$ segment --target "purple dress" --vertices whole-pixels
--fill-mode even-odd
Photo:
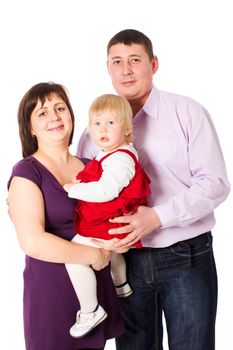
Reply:
[[[94,348],[103,347],[106,340],[117,336],[123,333],[124,329],[120,308],[111,278],[109,267],[106,268],[96,273],[97,281],[97,290],[99,303],[102,305],[108,314],[108,317],[85,337],[77,339],[72,338],[69,333],[69,329],[75,321],[76,313],[80,307],[74,290],[64,264],[44,262],[27,256],[25,260],[26,264],[24,272],[24,327],[26,350],[76,350],[84,348]],[[45,205],[45,230],[65,239],[71,240],[75,234],[74,229],[74,212],[77,200],[68,198],[67,194],[52,174],[39,162],[32,155],[19,162],[14,166],[10,180],[14,176],[18,176],[31,180],[39,187],[43,194]]]

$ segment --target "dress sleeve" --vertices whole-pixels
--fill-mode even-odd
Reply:
[[[41,187],[42,179],[42,175],[40,170],[36,163],[36,161],[30,157],[31,158],[27,158],[23,159],[14,165],[10,178],[7,185],[9,189],[12,178],[16,176],[24,178],[29,180],[33,182],[39,187]]]

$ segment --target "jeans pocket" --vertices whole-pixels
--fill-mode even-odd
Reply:
[[[176,255],[186,257],[196,257],[207,254],[212,251],[212,237],[210,233],[202,235],[189,240],[179,242],[171,246],[171,252]]]

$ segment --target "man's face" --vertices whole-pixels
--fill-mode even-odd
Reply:
[[[153,76],[158,68],[158,61],[156,55],[151,61],[143,45],[138,44],[126,45],[121,43],[114,45],[110,48],[108,58],[107,65],[109,74],[110,74],[113,86],[118,94],[124,96],[132,103],[136,103],[143,106],[151,90],[153,81]]]

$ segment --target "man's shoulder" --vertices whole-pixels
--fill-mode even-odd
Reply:
[[[161,100],[165,100],[173,102],[172,103],[189,105],[191,106],[198,107],[202,107],[202,106],[198,101],[191,97],[186,95],[172,92],[169,91],[159,90],[159,92]]]
[[[202,116],[208,114],[206,109],[203,105],[193,98],[192,98],[188,96],[171,92],[161,90],[160,93],[160,108],[161,106],[171,112],[173,111],[176,115],[177,115],[185,117],[185,119],[188,117],[197,117],[197,115]]]

